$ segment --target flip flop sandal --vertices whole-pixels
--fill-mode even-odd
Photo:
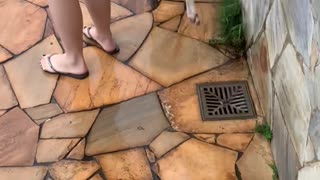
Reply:
[[[107,53],[111,55],[117,54],[120,50],[119,46],[117,44],[116,47],[113,51],[109,51],[111,52],[104,50],[104,49],[92,36],[90,32],[90,29],[93,27],[86,27],[85,25],[84,29],[87,29],[87,34],[85,33],[83,33],[83,40],[88,44],[94,46],[96,46],[101,49]]]
[[[68,73],[57,71],[52,64],[51,59],[51,57],[55,55],[56,54],[51,54],[53,55],[48,56],[47,63],[48,61],[49,67],[55,72],[51,72],[42,68],[42,65],[41,67],[44,72],[51,74],[56,74],[65,76],[81,80],[87,78],[89,76],[89,72],[84,73],[82,74],[78,74]]]

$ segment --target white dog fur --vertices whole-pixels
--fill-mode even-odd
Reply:
[[[190,20],[192,22],[196,24],[199,24],[200,22],[198,15],[196,11],[195,4],[195,0],[185,0],[186,2],[187,16]]]

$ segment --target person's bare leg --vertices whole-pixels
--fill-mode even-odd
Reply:
[[[65,51],[64,54],[59,54],[52,56],[51,60],[52,64],[56,70],[63,72],[78,74],[82,74],[88,71],[83,57],[82,36],[82,27],[83,25],[82,20],[82,16],[80,6],[78,0],[49,0],[49,9],[52,16],[54,27],[60,37]],[[47,56],[41,59],[41,65],[43,68],[52,72],[52,70],[49,66]]]
[[[94,26],[90,29],[90,33],[93,37],[104,49],[105,50],[110,52],[116,48],[116,45],[112,37],[112,34],[110,29],[110,25],[111,7],[110,0],[85,0],[85,2],[91,17],[94,23]],[[87,29],[84,29],[84,33],[87,33]]]

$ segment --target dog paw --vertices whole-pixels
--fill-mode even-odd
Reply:
[[[188,17],[191,23],[198,25],[200,24],[200,20],[198,14],[190,14],[192,15],[188,15]]]

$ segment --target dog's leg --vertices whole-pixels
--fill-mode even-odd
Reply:
[[[185,0],[186,2],[187,16],[190,20],[192,23],[199,24],[200,22],[198,15],[196,11],[195,5],[195,1],[193,0]]]

